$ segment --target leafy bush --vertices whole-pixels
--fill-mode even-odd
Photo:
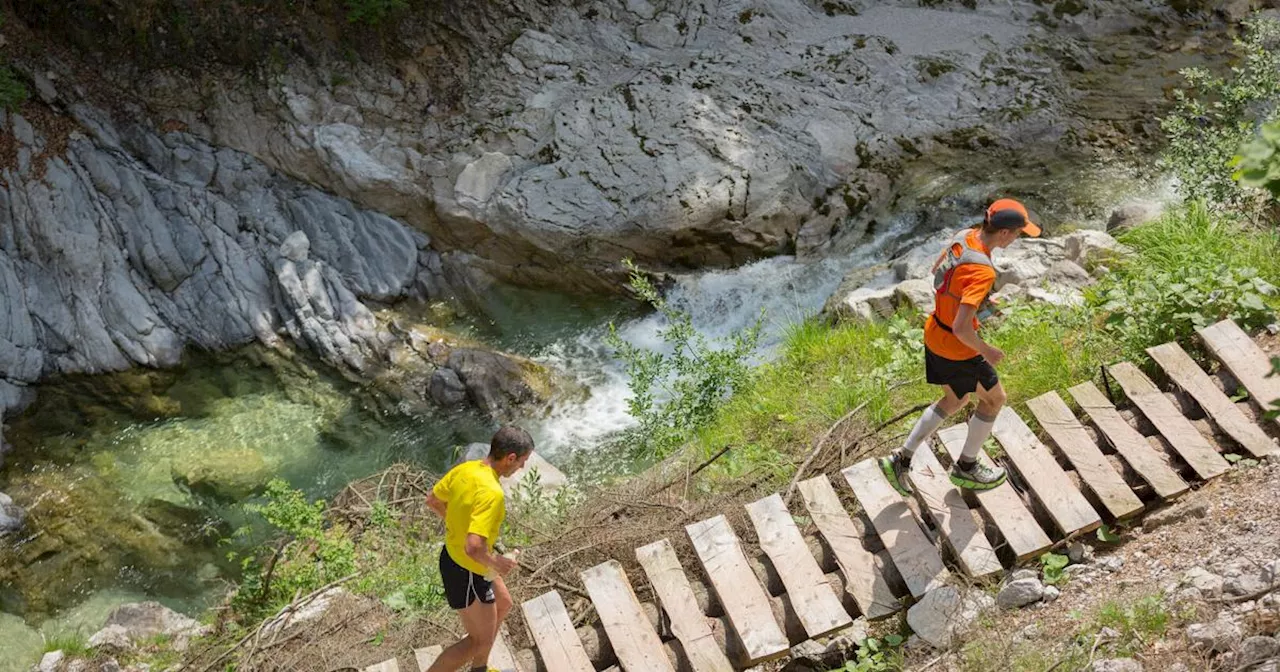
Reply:
[[[661,458],[688,439],[694,431],[711,421],[727,396],[741,389],[749,380],[751,371],[748,360],[758,344],[763,313],[753,326],[737,332],[725,339],[711,342],[693,327],[690,314],[673,309],[629,259],[623,262],[630,271],[630,285],[634,292],[662,315],[668,324],[658,332],[669,352],[639,348],[623,340],[612,322],[606,341],[623,363],[630,378],[629,386],[632,395],[628,402],[629,413],[639,421],[639,427],[627,435],[633,454]]]
[[[1277,149],[1280,145],[1280,122],[1271,122],[1262,125],[1258,135],[1244,145],[1233,163],[1237,169],[1233,177],[1244,186],[1258,188],[1267,190],[1273,198],[1280,198],[1280,158],[1277,154]]]
[[[1065,577],[1063,571],[1068,565],[1070,561],[1068,556],[1050,552],[1046,552],[1040,557],[1040,561],[1043,571],[1044,583],[1048,585],[1054,585],[1063,581]]]
[[[352,23],[364,23],[368,25],[375,25],[381,23],[392,13],[407,8],[408,4],[407,0],[346,0],[346,5],[348,9],[347,16],[348,21]]]
[[[1249,196],[1235,183],[1230,167],[1241,146],[1253,134],[1258,122],[1274,120],[1280,95],[1280,54],[1274,50],[1280,41],[1280,23],[1270,19],[1254,18],[1245,21],[1245,35],[1235,43],[1243,55],[1242,64],[1231,68],[1229,77],[1219,77],[1202,68],[1188,68],[1181,71],[1187,82],[1187,89],[1175,91],[1175,110],[1160,122],[1169,142],[1163,160],[1180,178],[1184,195],[1190,200],[1201,200],[1219,206],[1240,206]]]
[[[0,66],[0,108],[8,110],[14,110],[29,98],[29,93],[25,85],[9,66]]]
[[[889,634],[883,640],[872,637],[865,638],[859,645],[854,658],[849,660],[841,667],[830,672],[890,672],[902,669],[903,657],[898,648],[903,644],[904,640],[899,634]]]

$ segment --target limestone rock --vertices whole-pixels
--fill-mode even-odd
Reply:
[[[1143,672],[1143,667],[1140,662],[1131,658],[1119,658],[1117,659],[1106,659],[1094,661],[1090,668],[1090,672]]]
[[[182,634],[192,634],[201,629],[199,622],[172,610],[157,602],[149,601],[122,605],[111,611],[103,627],[119,626],[125,629],[127,636],[135,641],[160,635],[176,636]]]
[[[9,496],[0,491],[0,537],[11,533],[16,532],[22,528],[25,521],[26,514],[24,510],[16,504],[13,501]]]
[[[996,598],[996,604],[1002,609],[1012,609],[1022,607],[1040,601],[1044,594],[1044,587],[1037,577],[1016,579],[1006,584],[999,592]]]
[[[89,638],[87,645],[92,649],[102,649],[108,651],[124,651],[129,650],[134,646],[128,635],[128,632],[125,627],[118,625],[107,625]]]
[[[41,659],[37,667],[38,672],[58,672],[61,664],[65,657],[64,651],[58,650],[45,653]]]
[[[453,369],[441,368],[434,372],[430,380],[430,396],[438,404],[445,407],[457,405],[466,401],[467,389]]]
[[[1241,642],[1241,633],[1237,624],[1220,615],[1215,621],[1205,624],[1193,624],[1187,627],[1186,633],[1192,649],[1205,653],[1223,653],[1231,650]]]
[[[242,501],[264,489],[274,472],[273,466],[266,461],[260,452],[246,448],[239,448],[185,454],[182,462],[175,462],[173,469],[174,482],[196,494],[226,501]]]
[[[1204,597],[1216,598],[1222,594],[1224,586],[1224,578],[1197,566],[1186,572],[1181,583],[1195,589]]]
[[[485,350],[466,348],[454,348],[450,354],[447,367],[455,372],[475,405],[486,413],[499,414],[517,405],[547,398],[549,392],[546,388],[547,383],[539,378],[544,374],[536,364]]]
[[[1162,209],[1159,203],[1144,201],[1136,201],[1117,206],[1111,213],[1107,223],[1107,232],[1115,234],[1120,233],[1149,222],[1160,216]]]
[[[1060,589],[1055,586],[1045,586],[1042,600],[1047,603],[1051,603],[1060,597],[1061,593]]]
[[[1259,636],[1253,636],[1244,640],[1239,649],[1238,654],[1242,664],[1266,660],[1280,655],[1280,641],[1273,637]]]
[[[933,647],[945,650],[951,646],[955,637],[964,634],[980,613],[991,606],[991,597],[977,592],[964,596],[955,587],[943,586],[927,593],[908,610],[907,622],[916,635]]]

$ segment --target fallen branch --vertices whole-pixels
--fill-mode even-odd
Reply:
[[[784,501],[790,500],[799,481],[813,461],[821,451],[827,440],[837,428],[865,408],[870,400],[868,399],[859,404],[829,427],[816,441],[812,450],[797,470],[783,496]]]
[[[1212,598],[1206,601],[1220,603],[1232,603],[1252,601],[1260,598],[1275,591],[1280,591],[1280,583],[1275,583],[1262,589],[1246,595]]]
[[[732,446],[726,446],[691,471],[679,477],[670,480],[651,494],[655,495],[664,491],[676,484],[682,481],[686,481],[707,467],[729,451]]]
[[[294,600],[280,609],[277,614],[261,623],[252,631],[205,666],[200,672],[209,672],[219,663],[244,645],[252,639],[256,639],[267,625],[276,621],[284,615],[293,611],[310,602],[323,593],[359,576],[361,572],[357,572],[325,585],[302,598]],[[185,665],[179,669],[187,669]]]

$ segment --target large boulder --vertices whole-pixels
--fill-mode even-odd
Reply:
[[[529,360],[478,348],[456,348],[451,351],[446,367],[455,373],[457,378],[465,387],[468,398],[482,411],[491,415],[500,415],[516,406],[549,398],[551,393],[551,382],[543,368]]]

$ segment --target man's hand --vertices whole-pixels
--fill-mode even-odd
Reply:
[[[501,555],[493,554],[490,566],[494,568],[500,576],[505,578],[510,572],[518,566],[518,561]]]
[[[1004,352],[998,348],[983,343],[986,347],[981,353],[985,360],[994,367],[998,365],[1005,356]]]

